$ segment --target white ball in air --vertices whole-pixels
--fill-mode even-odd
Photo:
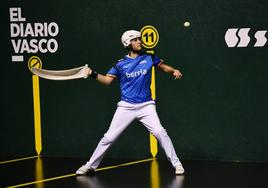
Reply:
[[[186,21],[185,23],[184,21],[184,27],[189,27],[190,26],[190,22]]]

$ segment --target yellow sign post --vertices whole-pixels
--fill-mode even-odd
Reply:
[[[154,50],[151,48],[154,48],[157,44],[159,40],[159,35],[157,31],[153,26],[147,25],[148,26],[144,26],[141,30],[141,35],[142,45],[146,48],[151,50],[147,50],[147,54],[148,53],[154,54]],[[155,158],[158,152],[157,140],[156,139],[151,133],[150,135],[150,151],[153,157]],[[152,68],[152,72],[151,87],[152,99],[155,100],[156,100],[156,96],[155,77],[155,70],[153,66]]]
[[[34,118],[35,136],[35,150],[39,156],[42,150],[42,146],[41,127],[41,119],[40,106],[40,102],[39,77],[35,75],[32,75],[33,93],[33,98],[34,114]],[[28,61],[28,67],[31,71],[32,68],[37,68],[41,69],[42,67],[42,63],[40,58],[36,56],[32,56]]]

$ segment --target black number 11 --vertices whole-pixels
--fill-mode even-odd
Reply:
[[[149,36],[151,38],[151,42],[154,42],[154,36],[153,32],[150,34],[147,33],[149,32],[146,33],[143,35],[146,39],[145,38],[146,42],[149,42]]]

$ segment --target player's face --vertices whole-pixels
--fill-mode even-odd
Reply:
[[[142,50],[142,45],[141,38],[134,38],[136,39],[132,39],[131,42],[131,47],[133,51],[138,52]]]

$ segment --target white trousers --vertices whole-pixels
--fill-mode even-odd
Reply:
[[[161,124],[157,114],[155,105],[153,100],[151,101],[139,104],[131,104],[123,101],[119,101],[117,109],[113,117],[112,121],[108,130],[104,135],[104,136],[100,141],[92,155],[90,159],[85,165],[89,168],[96,169],[99,165],[108,149],[125,129],[130,125],[130,123],[136,119],[140,121],[148,130],[151,133],[156,137],[161,146],[164,150],[167,157],[174,167],[178,166],[181,162],[177,156],[173,145],[166,131]]]

